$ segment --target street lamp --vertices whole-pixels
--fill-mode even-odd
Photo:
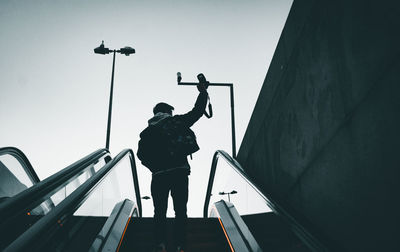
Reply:
[[[113,92],[114,76],[115,60],[115,56],[116,52],[123,54],[127,55],[128,56],[135,53],[135,49],[127,46],[118,50],[106,48],[104,45],[104,41],[103,40],[100,46],[95,48],[94,51],[97,54],[101,54],[103,55],[108,54],[113,51],[113,61],[112,70],[111,85],[110,92],[109,105],[108,118],[107,129],[106,144],[106,148],[109,149],[110,134],[111,122],[112,106]]]
[[[230,195],[233,194],[237,194],[237,191],[233,190],[230,192],[219,192],[219,195],[228,195],[228,200],[230,203]]]
[[[236,159],[236,148],[235,131],[235,127],[234,108],[234,95],[233,84],[231,83],[213,83],[207,82],[208,86],[226,86],[230,88],[230,95],[231,115],[231,121],[232,141],[232,157]],[[187,82],[181,82],[182,78],[181,74],[179,71],[177,74],[177,79],[178,85],[189,85],[193,86],[193,85],[197,86],[198,84],[199,83]]]

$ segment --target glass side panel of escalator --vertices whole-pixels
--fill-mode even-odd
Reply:
[[[56,230],[52,231],[51,237],[44,243],[39,245],[39,250],[44,249],[52,251],[88,251],[94,240],[101,230],[116,204],[126,199],[136,202],[136,195],[129,156],[127,155],[115,166],[93,190],[85,201],[75,210],[73,214],[60,221],[59,225]]]
[[[51,195],[48,199],[53,205],[53,207],[55,207],[73,192],[81,185],[94,175],[101,167],[105,165],[105,161],[101,159],[98,163],[90,165],[85,169],[83,169],[81,173],[76,177],[73,179],[69,181],[63,186],[51,194]],[[36,212],[41,212],[42,210],[42,204],[35,207],[37,208],[32,209],[31,214],[33,214]],[[48,209],[40,214],[46,214],[52,209]]]
[[[266,202],[257,192],[254,188],[247,183],[245,179],[237,172],[226,162],[222,158],[218,163],[215,175],[214,180],[210,201],[208,212],[210,212],[211,208],[213,207],[213,203],[222,200],[233,203],[233,204],[240,215],[246,215],[264,213],[271,211]]]
[[[105,161],[101,160],[100,162],[96,164],[89,167],[78,176],[74,179],[61,188],[55,193],[51,196],[51,199],[54,203],[54,205],[58,205],[61,202],[81,185],[95,174],[99,169],[105,165]]]
[[[23,163],[20,162],[17,158],[12,155],[5,153],[1,153],[0,156],[0,202],[6,198],[11,197],[28,188],[32,186],[36,181],[27,173]]]
[[[1,226],[2,230],[0,240],[1,245],[0,250],[9,244],[47,214],[56,206],[88,179],[93,176],[98,169],[105,165],[104,160],[100,160],[96,165],[91,165],[84,169],[81,174],[67,182],[65,185],[55,190],[48,196],[34,206],[19,214],[14,215],[6,220],[2,221]],[[2,161],[6,160],[5,164],[17,166],[16,165],[15,161],[10,161],[8,157],[6,159],[2,159]],[[19,173],[21,180],[31,186],[32,184],[27,183],[27,179]],[[29,187],[28,185],[24,190]]]

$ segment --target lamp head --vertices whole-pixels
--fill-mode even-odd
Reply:
[[[181,82],[182,78],[182,76],[180,72],[177,72],[177,80],[178,84]]]
[[[105,48],[104,43],[104,41],[102,41],[102,44],[98,47],[95,48],[94,51],[96,54],[101,54],[106,55],[104,54],[109,54],[110,52],[109,48]]]
[[[135,53],[135,49],[131,47],[127,46],[125,47],[120,49],[120,53],[122,54],[126,54],[124,55],[129,56],[130,54],[134,54]]]

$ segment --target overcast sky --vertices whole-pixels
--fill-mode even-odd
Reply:
[[[197,95],[196,87],[177,86],[176,72],[181,71],[184,81],[195,81],[198,73],[203,72],[209,81],[234,83],[237,145],[238,150],[293,0],[235,1],[105,1],[3,0],[0,4],[0,47],[2,51],[0,61],[0,146],[14,146],[22,150],[28,157],[41,179],[45,178],[95,150],[105,146],[105,142],[112,60],[112,55],[95,55],[93,51],[104,39],[106,47],[113,49],[130,46],[136,49],[136,53],[128,57],[118,54],[116,58],[114,97],[110,150],[114,157],[124,148],[132,148],[136,154],[139,133],[145,128],[155,103],[163,101],[175,106],[175,113],[185,113],[191,109]],[[201,216],[212,156],[215,150],[222,149],[231,153],[231,138],[229,88],[210,86],[209,91],[214,110],[214,117],[210,119],[203,118],[192,128],[196,133],[201,150],[193,155],[190,183],[189,216]],[[151,178],[150,172],[137,161],[142,196],[150,194],[149,185]],[[146,216],[152,215],[151,202],[144,202]]]

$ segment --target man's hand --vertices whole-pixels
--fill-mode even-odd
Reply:
[[[201,92],[207,92],[208,85],[207,84],[209,83],[200,82],[197,86],[198,91]]]

